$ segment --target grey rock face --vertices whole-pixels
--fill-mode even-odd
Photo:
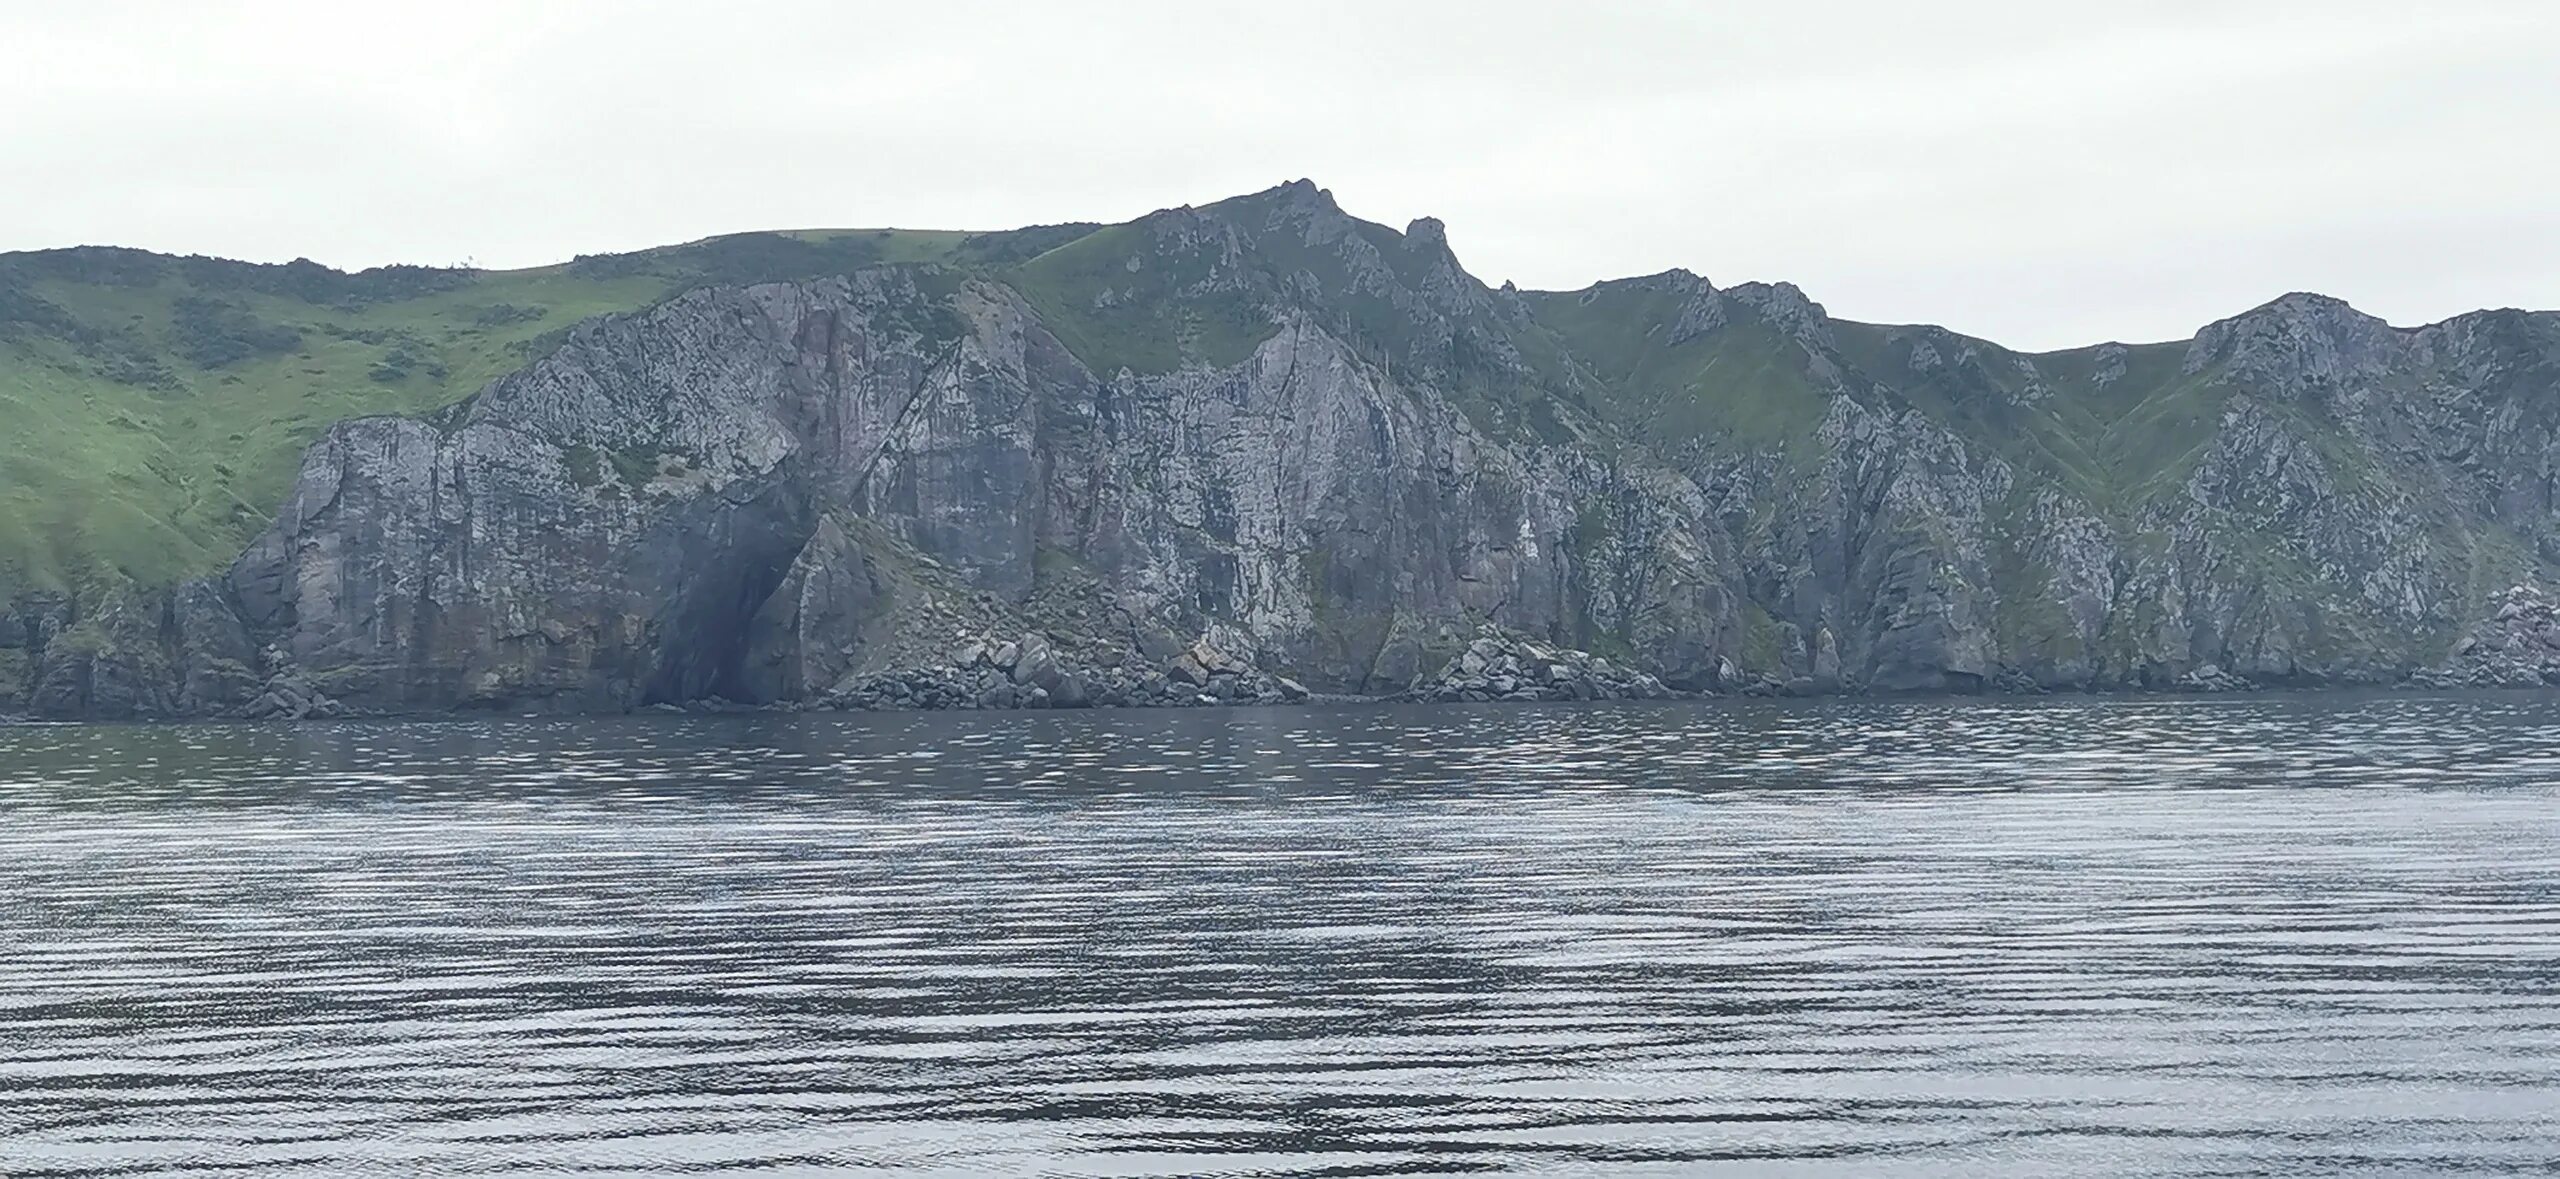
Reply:
[[[1589,592],[1568,537],[1585,503],[1605,495],[1674,537],[1695,529],[1693,487],[1663,471],[1612,469],[1577,453],[1511,449],[1488,438],[1433,393],[1394,385],[1317,325],[1289,322],[1238,366],[1149,377],[1093,374],[1074,360],[1010,291],[978,282],[930,296],[897,271],[830,282],[694,292],[642,315],[583,326],[557,353],[434,421],[371,419],[339,424],[312,451],[280,517],[218,588],[237,600],[241,634],[272,635],[284,659],[354,708],[389,711],[462,707],[609,709],[706,698],[777,702],[818,700],[844,679],[915,663],[920,643],[947,655],[955,627],[1073,618],[1118,657],[1144,662],[1150,634],[1201,635],[1167,670],[1196,689],[1230,691],[1263,660],[1324,691],[1402,690],[1377,675],[1398,625],[1500,616],[1533,633],[1565,637],[1590,613],[1636,609],[1665,649],[1694,664],[1717,650],[1718,587],[1670,588],[1680,560],[1634,603]],[[1018,694],[1065,707],[1092,695],[1035,636],[987,648]],[[919,304],[947,310],[948,336],[925,335],[900,316]],[[1062,605],[1043,594],[1081,578],[1090,594]]]
[[[746,698],[769,701],[806,699],[826,691],[860,664],[863,651],[892,637],[885,631],[895,605],[889,579],[870,553],[849,538],[835,519],[825,518],[801,548],[781,582],[752,617],[745,637],[746,653],[740,684]]]
[[[2560,322],[2493,311],[2410,332],[2314,296],[2292,296],[2207,328],[2181,350],[2119,345],[2029,359],[1944,330],[1846,324],[1788,284],[1718,287],[1682,270],[1563,297],[1485,288],[1460,268],[1436,220],[1396,233],[1350,220],[1315,186],[1298,183],[1212,209],[1171,210],[1124,228],[1141,247],[1074,298],[928,268],[890,267],[825,281],[703,289],[574,329],[554,352],[434,418],[342,421],[311,447],[277,519],[225,575],[160,593],[23,599],[0,613],[0,713],[304,716],[465,708],[582,711],[667,706],[1073,707],[1286,701],[1338,693],[1466,700],[1582,700],[1728,691],[2206,690],[2342,682],[2521,682],[2544,677],[2538,606],[2486,600],[2476,586],[2560,583]],[[1166,330],[1179,363],[1110,363],[1114,347],[1132,353]],[[1701,374],[1636,391],[1638,376],[1679,362]],[[1625,354],[1572,353],[1568,330],[1589,330]],[[1604,293],[1629,321],[1588,325]]]

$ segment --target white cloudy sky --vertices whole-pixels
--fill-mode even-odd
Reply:
[[[2405,324],[2485,305],[2560,306],[2560,3],[2541,0],[1913,3],[1534,2],[923,2],[532,0],[504,3],[0,3],[0,249],[100,243],[355,267],[392,261],[518,266],[754,228],[888,225],[966,229],[1126,217],[1312,176],[1356,214],[1393,224],[1435,214],[1478,275],[1550,288],[1685,265],[1719,282],[1788,278],[1848,318],[1935,321],[2025,347],[2171,337],[2290,289],[2321,289]]]

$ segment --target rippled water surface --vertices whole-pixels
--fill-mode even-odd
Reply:
[[[1522,1171],[1573,1174],[2547,1174],[2560,1167],[2560,706],[2547,697],[1390,709],[0,730],[0,1174],[41,1175],[614,1173],[1248,1175]]]

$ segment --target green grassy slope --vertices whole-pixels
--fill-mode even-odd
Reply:
[[[360,414],[419,412],[448,404],[525,361],[533,339],[585,316],[642,305],[663,293],[663,282],[638,276],[593,281],[553,270],[472,277],[449,290],[375,303],[320,303],[252,290],[208,288],[173,274],[146,282],[98,283],[63,277],[38,279],[24,288],[70,315],[81,331],[15,334],[0,343],[0,416],[14,424],[0,443],[0,586],[79,590],[117,579],[160,583],[220,566],[260,527],[289,483],[301,449],[331,421]],[[188,332],[210,302],[218,322]]]
[[[993,234],[858,230],[736,235],[634,254],[582,258],[563,265],[504,273],[395,268],[346,275],[307,263],[271,266],[93,248],[0,255],[0,575],[0,602],[23,590],[87,591],[125,581],[159,585],[222,567],[263,526],[290,483],[301,451],[331,422],[356,415],[427,412],[455,402],[536,355],[548,340],[585,317],[640,308],[693,285],[820,277],[883,262],[932,261],[972,268],[1009,266],[1093,227],[1059,226]]]
[[[2214,439],[2233,389],[2217,368],[2185,373],[2186,341],[2093,347],[2028,355],[1938,328],[1831,320],[1823,356],[1728,297],[1720,325],[1682,337],[1676,333],[1683,311],[1697,294],[1696,279],[1677,273],[1604,283],[1575,292],[1523,292],[1539,325],[1586,377],[1584,403],[1635,439],[1666,453],[1702,441],[1805,459],[1835,388],[1817,370],[1836,367],[1841,386],[1889,411],[1917,411],[2030,476],[2020,487],[2054,487],[2074,495],[2102,514],[2128,520],[2181,487]],[[2342,471],[2358,470],[2365,456],[2343,452],[2333,456]],[[2306,421],[2307,435],[2327,439],[2337,431]]]
[[[1579,292],[1523,292],[1535,317],[1598,392],[1584,399],[1597,414],[1644,443],[1670,451],[1693,439],[1712,439],[1748,448],[1770,448],[1801,457],[1824,413],[1829,395],[1811,379],[1802,348],[1785,334],[1745,312],[1718,329],[1672,342],[1685,297],[1656,279],[1603,283]]]
[[[1250,275],[1223,275],[1218,252],[1188,243],[1160,241],[1145,221],[1105,228],[1063,243],[1007,270],[1005,275],[1073,354],[1098,373],[1126,368],[1141,374],[1170,372],[1191,361],[1225,366],[1242,360],[1274,330]]]

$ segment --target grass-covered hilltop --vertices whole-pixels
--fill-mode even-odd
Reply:
[[[1560,293],[1488,288],[1464,271],[1435,220],[1397,230],[1351,218],[1308,182],[1125,223],[973,233],[862,230],[748,234],[519,272],[261,265],[94,247],[0,255],[0,709],[55,715],[236,715],[495,706],[579,711],[696,703],[979,706],[1246,699],[1318,691],[1551,699],[1662,691],[2194,687],[2405,680],[2539,682],[2560,642],[2537,595],[2560,556],[2560,315],[2497,310],[2400,330],[2323,297],[2291,294],[2176,342],[2024,354],[1941,329],[1839,322],[1788,284],[1718,287],[1682,269]]]
[[[348,274],[305,261],[274,266],[95,246],[0,255],[0,413],[11,426],[0,437],[0,601],[25,590],[85,593],[125,584],[164,585],[224,568],[271,519],[307,444],[332,422],[357,415],[426,413],[452,404],[552,347],[579,320],[635,310],[694,286],[814,278],[889,263],[932,261],[961,266],[998,265],[1093,227],[1000,234],[855,230],[745,234],[627,255],[594,256],[537,270],[483,271],[396,266]]]

